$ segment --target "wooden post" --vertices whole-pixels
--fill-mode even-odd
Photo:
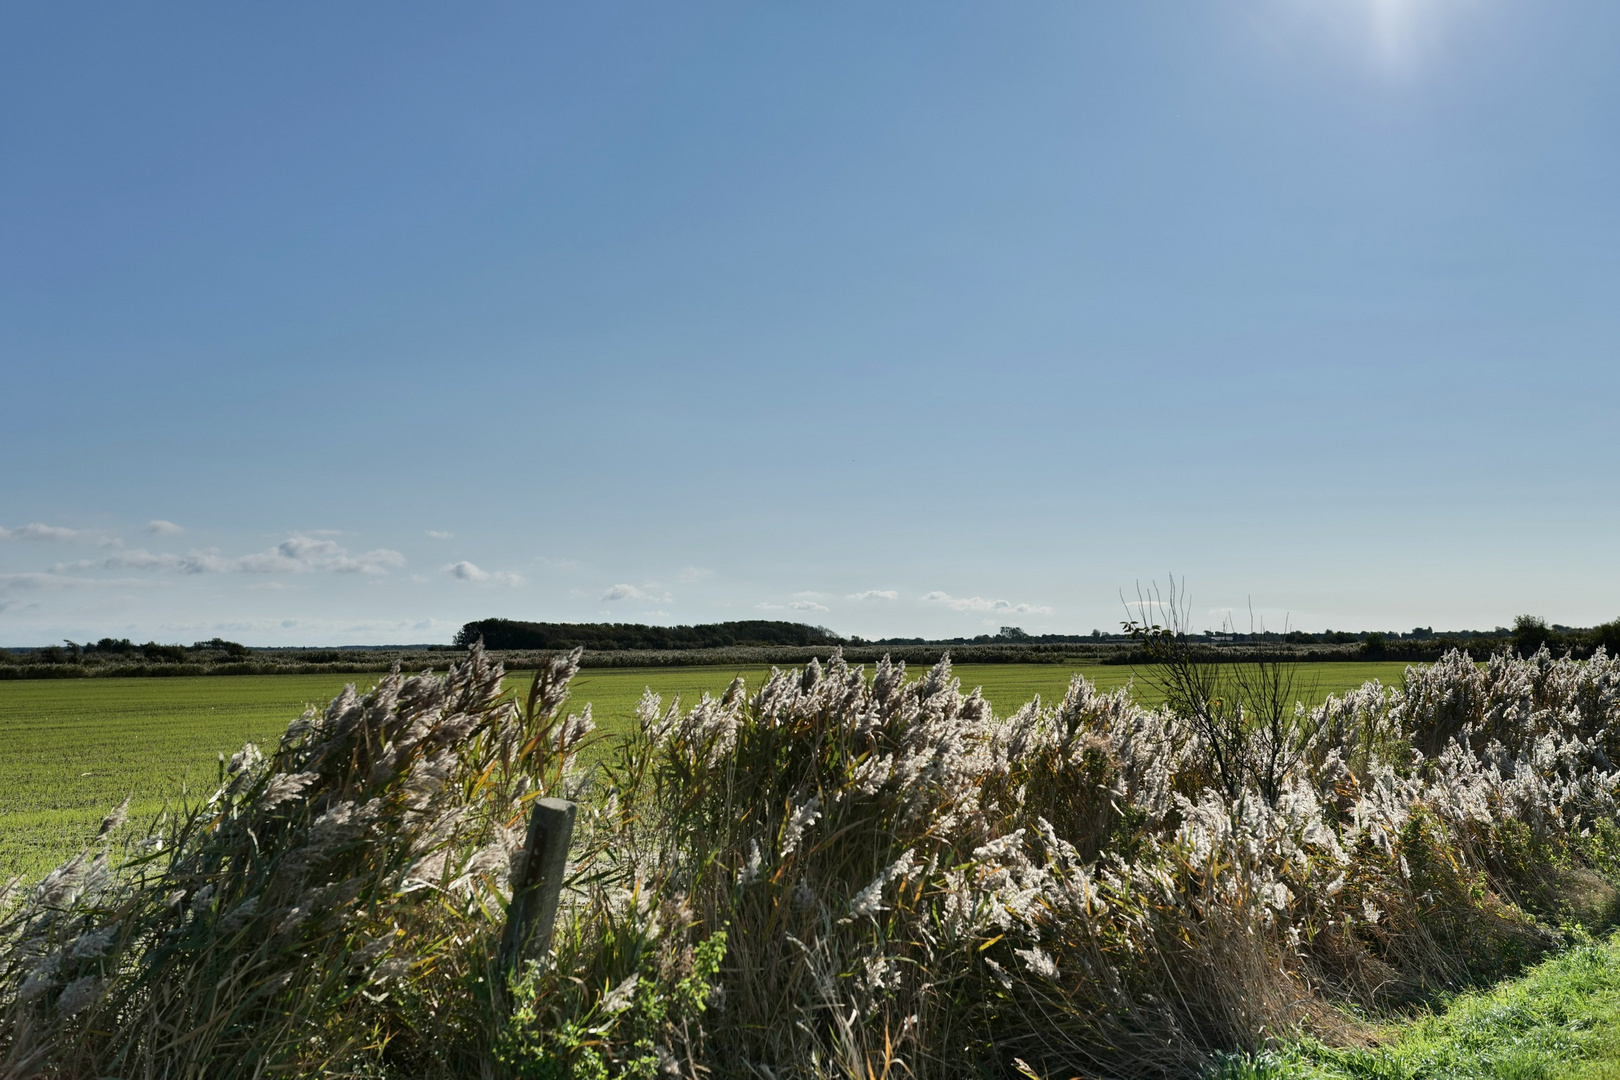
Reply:
[[[534,803],[524,848],[514,865],[512,875],[512,892],[499,954],[499,972],[502,980],[512,977],[528,954],[543,955],[549,948],[560,896],[577,808],[575,803],[555,798],[543,798]]]

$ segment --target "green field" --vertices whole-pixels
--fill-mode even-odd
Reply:
[[[1385,1026],[1372,1048],[1332,1049],[1316,1044],[1288,1045],[1255,1058],[1235,1057],[1207,1074],[1210,1080],[1462,1080],[1466,1078],[1500,1078],[1508,1080],[1616,1080],[1620,1077],[1620,935],[1589,943],[1542,962],[1520,978],[1444,1000],[1439,1010]]]
[[[154,816],[168,799],[212,790],[217,774],[217,754],[235,752],[246,740],[270,745],[306,705],[326,702],[351,680],[368,687],[376,678],[339,675],[277,675],[123,679],[91,679],[0,682],[0,883],[14,874],[35,875],[82,847],[104,814],[128,795],[136,821]],[[572,705],[590,701],[599,726],[610,735],[629,726],[644,688],[693,704],[704,691],[720,692],[736,674],[757,686],[768,668],[587,669],[574,679]],[[1061,696],[1073,672],[1080,671],[1106,690],[1126,685],[1133,677],[1128,667],[1092,665],[961,665],[956,670],[965,687],[981,686],[998,713],[1008,713],[1037,694],[1050,701]],[[1401,663],[1301,664],[1304,687],[1316,698],[1375,678],[1398,684],[1405,666]],[[511,681],[522,688],[528,681],[520,675]]]

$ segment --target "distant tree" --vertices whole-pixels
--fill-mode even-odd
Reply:
[[[238,659],[248,656],[252,651],[240,643],[216,637],[208,640],[196,642],[190,647],[191,651],[221,651],[226,653],[229,658]]]
[[[1592,648],[1602,647],[1611,658],[1620,656],[1620,618],[1600,625],[1593,628],[1592,635]]]
[[[1554,641],[1554,635],[1544,619],[1529,615],[1520,615],[1515,619],[1511,633],[1512,648],[1519,656],[1530,656],[1546,645],[1551,645]]]
[[[1015,641],[1026,641],[1030,639],[1030,635],[1025,632],[1022,628],[1015,626],[1002,626],[996,636],[1001,639]]]
[[[1363,638],[1361,647],[1364,654],[1371,656],[1381,656],[1385,654],[1387,646],[1385,636],[1378,632],[1368,632]]]

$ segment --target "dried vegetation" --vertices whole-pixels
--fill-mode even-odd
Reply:
[[[1509,972],[1615,912],[1619,844],[1620,662],[1499,656],[1482,668],[1456,652],[1392,689],[1373,683],[1312,709],[1273,709],[1286,680],[1223,682],[1184,656],[1190,689],[1153,710],[1077,678],[1059,703],[1035,701],[1002,718],[940,663],[917,679],[884,659],[869,673],[837,657],[684,707],[647,695],[637,731],[588,774],[570,766],[592,723],[561,708],[578,653],[547,661],[526,704],[500,696],[501,669],[476,649],[444,677],[395,675],[295,722],[273,753],[241,752],[208,802],[163,817],[119,865],[115,814],[100,845],[14,896],[0,915],[0,1073],[59,1077],[412,1076],[1135,1076],[1195,1074],[1218,1052],[1252,1051],[1299,1033],[1342,1044],[1362,1038],[1356,1013],[1391,1008]],[[581,800],[580,825],[553,953],[507,978],[494,968],[508,876],[529,801],[547,793]]]

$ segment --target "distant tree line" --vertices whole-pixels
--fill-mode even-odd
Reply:
[[[250,648],[218,637],[187,646],[107,637],[93,642],[0,651],[0,680],[79,677],[350,673],[381,672],[397,664],[410,671],[443,666],[446,653],[480,639],[512,671],[534,666],[546,653],[582,645],[587,650],[582,666],[593,668],[705,665],[802,664],[815,657],[825,661],[837,647],[851,662],[868,663],[887,655],[910,664],[933,663],[947,652],[958,663],[1059,663],[1152,664],[1154,659],[1129,634],[1036,635],[1005,626],[996,634],[947,639],[893,638],[871,641],[804,624],[763,620],[671,627],[630,624],[571,624],[489,619],[466,624],[451,645]],[[1555,655],[1591,656],[1601,646],[1610,656],[1620,655],[1620,619],[1588,628],[1569,627],[1524,614],[1510,626],[1487,631],[1438,632],[1422,626],[1411,631],[1207,633],[1182,635],[1212,660],[1237,663],[1252,660],[1326,661],[1379,660],[1414,663],[1433,662],[1452,649],[1466,649],[1478,660],[1502,652],[1528,657],[1544,647]]]
[[[154,641],[137,644],[126,638],[105,637],[93,642],[79,643],[71,640],[27,652],[33,663],[54,664],[76,664],[115,661],[142,661],[162,663],[189,663],[206,662],[220,659],[241,660],[251,655],[252,650],[242,644],[217,637],[188,646],[177,644],[161,644]],[[0,650],[0,662],[10,659],[5,650]]]
[[[0,650],[0,680],[100,677],[169,677],[203,675],[333,674],[361,674],[387,671],[396,664],[409,671],[444,666],[447,653],[454,657],[453,647],[443,644],[396,647],[357,646],[338,649],[252,648],[217,638],[189,646],[154,643],[136,644],[126,639],[106,638],[83,644],[71,641],[41,648]]]
[[[465,624],[455,637],[455,644],[466,648],[480,640],[491,650],[571,649],[577,646],[596,651],[717,649],[744,646],[811,646],[843,644],[845,639],[825,628],[784,621],[750,620],[688,626],[658,626],[624,623],[564,623],[530,622],[502,619],[486,619]]]

